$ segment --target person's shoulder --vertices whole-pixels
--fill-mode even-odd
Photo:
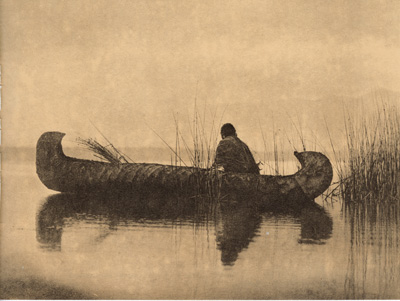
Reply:
[[[239,138],[235,136],[229,136],[223,139],[224,140],[230,142],[234,142]]]
[[[243,145],[247,146],[247,144],[240,139],[241,138],[236,137],[238,143],[242,144]]]
[[[222,148],[229,147],[236,145],[236,143],[234,139],[231,138],[234,138],[230,136],[228,137],[223,138],[225,139],[220,140],[219,145],[218,143],[218,148]]]
[[[229,137],[226,137],[220,141],[220,144],[228,144],[235,143],[235,137],[231,136],[227,136]]]

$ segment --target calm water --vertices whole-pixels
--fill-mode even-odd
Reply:
[[[379,208],[375,211],[364,208],[354,208],[345,214],[340,203],[309,207],[297,212],[279,211],[258,212],[248,208],[219,206],[215,204],[205,204],[198,200],[191,206],[182,206],[182,200],[165,196],[143,197],[139,199],[123,200],[57,194],[46,189],[36,176],[34,166],[30,162],[19,163],[8,156],[3,164],[3,186],[1,254],[2,297],[53,298],[58,295],[63,298],[138,299],[176,298],[201,299],[245,299],[372,298],[400,298],[399,221],[399,208]]]

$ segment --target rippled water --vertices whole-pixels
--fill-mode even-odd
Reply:
[[[245,206],[231,206],[208,203],[203,200],[154,195],[128,199],[119,199],[111,197],[91,197],[56,194],[46,189],[39,181],[31,164],[12,162],[3,167],[3,188],[1,254],[2,297],[49,298],[152,299],[186,298],[191,299],[289,299],[393,298],[400,298],[399,223],[399,209],[394,207],[370,208],[353,207],[343,211],[340,203],[309,206],[300,210],[272,210],[261,212]]]

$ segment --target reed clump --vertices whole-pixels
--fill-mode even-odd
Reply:
[[[100,160],[114,164],[130,163],[121,152],[117,149],[110,143],[107,145],[103,145],[95,139],[91,138],[87,139],[81,138],[77,139],[78,144],[84,147],[93,152],[93,155]]]
[[[338,168],[339,172],[339,185],[340,191],[345,203],[349,203],[382,204],[380,203],[400,204],[400,113],[397,105],[381,102],[376,105],[374,112],[362,114],[359,118],[347,114],[345,123],[347,142],[345,154],[342,160],[344,163],[344,168]]]

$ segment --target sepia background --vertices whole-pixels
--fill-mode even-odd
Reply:
[[[34,231],[35,213],[40,203],[26,205],[51,193],[37,180],[34,170],[35,145],[41,134],[47,131],[66,132],[65,144],[71,152],[77,154],[75,137],[104,139],[96,127],[117,147],[122,149],[136,161],[168,163],[173,156],[166,145],[176,146],[177,125],[182,139],[191,140],[193,122],[199,117],[205,132],[217,143],[219,126],[227,121],[235,125],[240,138],[247,143],[258,161],[265,161],[265,153],[273,152],[273,139],[278,139],[283,152],[304,148],[300,136],[304,136],[308,147],[332,155],[331,140],[335,141],[336,148],[341,149],[345,143],[344,128],[344,111],[374,111],[377,98],[397,103],[400,95],[400,1],[330,1],[320,0],[298,1],[235,1],[146,1],[97,1],[1,0],[1,39],[2,199],[1,222],[2,228],[1,253],[4,279],[26,279],[17,267],[21,258],[34,263],[36,257],[44,266],[46,259],[30,251],[35,242],[26,247],[18,229]],[[55,270],[49,267],[51,277],[34,265],[28,274],[39,287],[50,278],[57,279]],[[232,298],[245,296],[224,294],[216,288],[215,295],[189,293],[176,296],[195,298]],[[150,288],[135,296],[154,298],[173,298],[165,287],[165,294],[151,295]],[[64,281],[55,282],[81,289],[95,284]],[[130,290],[120,295],[108,292],[97,297],[131,298]],[[248,297],[263,296],[259,284],[245,288],[255,294]],[[291,298],[295,297],[281,288],[273,297],[281,296]],[[339,297],[330,291],[337,286],[328,281],[329,295],[315,295]],[[309,279],[314,282],[321,271],[314,270]],[[324,263],[332,270],[335,263],[328,260]],[[151,287],[150,282],[143,282],[140,287]],[[256,284],[256,273],[248,276]],[[107,256],[99,250],[96,256]],[[191,257],[189,252],[181,256]]]
[[[347,104],[354,97],[360,97],[379,89],[389,90],[397,93],[400,79],[400,32],[399,17],[400,3],[395,1],[217,1],[58,1],[2,1],[2,41],[3,122],[6,129],[4,144],[12,146],[32,146],[43,131],[54,130],[91,135],[95,131],[89,122],[90,118],[115,145],[140,146],[162,145],[160,139],[146,126],[145,121],[169,142],[176,137],[173,113],[180,113],[182,123],[193,106],[196,97],[200,108],[206,103],[207,110],[217,114],[235,125],[240,135],[255,149],[260,148],[259,120],[265,129],[284,127],[288,125],[287,114],[308,123],[321,139],[325,134],[321,128],[322,115],[331,123],[342,123],[343,100]]]

